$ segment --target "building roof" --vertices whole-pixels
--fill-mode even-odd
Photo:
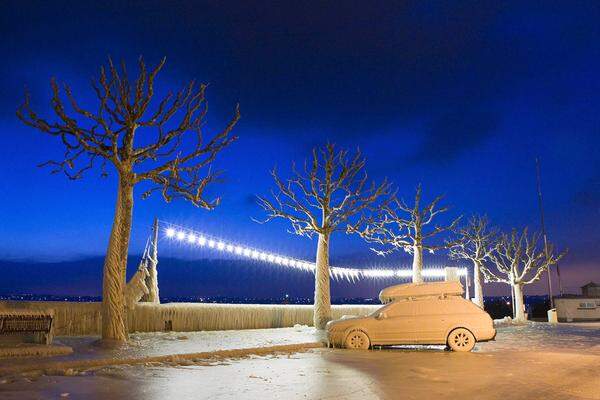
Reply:
[[[598,284],[592,281],[591,281],[585,285],[580,288],[584,289],[582,288],[595,287],[600,287],[600,284]]]

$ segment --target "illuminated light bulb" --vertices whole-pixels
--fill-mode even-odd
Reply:
[[[412,271],[410,270],[396,270],[396,276],[398,277],[407,278],[412,276]]]
[[[289,258],[282,255],[272,254],[239,245],[231,244],[217,239],[213,240],[203,236],[196,232],[191,230],[180,230],[173,227],[169,227],[164,230],[165,235],[169,238],[173,238],[202,246],[207,246],[211,248],[258,260],[265,261],[279,265],[300,270],[315,272],[316,267],[314,262]],[[337,279],[345,279],[355,281],[359,279],[372,278],[372,279],[385,278],[396,278],[407,279],[412,277],[412,269],[382,269],[378,268],[368,269],[364,269],[340,267],[331,267],[330,272],[331,276]],[[443,279],[446,275],[446,265],[429,265],[429,268],[422,270],[422,277],[429,279]],[[460,277],[464,277],[468,276],[468,268],[462,267],[455,267],[456,274]]]

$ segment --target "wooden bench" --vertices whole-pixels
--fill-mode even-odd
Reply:
[[[34,343],[47,344],[51,344],[53,336],[53,312],[50,310],[40,310],[16,309],[4,310],[0,309],[0,337],[11,337],[20,336],[33,341]]]

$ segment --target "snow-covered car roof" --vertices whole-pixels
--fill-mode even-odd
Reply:
[[[385,304],[398,299],[436,296],[445,295],[463,295],[463,288],[461,282],[456,281],[442,282],[412,283],[391,286],[386,288],[381,291],[379,295],[380,301]]]

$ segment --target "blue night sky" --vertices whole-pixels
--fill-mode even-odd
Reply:
[[[147,200],[136,198],[131,253],[140,253],[154,217],[259,247],[297,256],[311,257],[316,242],[287,234],[285,221],[260,225],[251,220],[265,216],[253,198],[273,187],[267,170],[276,165],[284,176],[292,160],[303,161],[312,146],[330,141],[347,148],[360,147],[368,159],[367,170],[374,179],[391,178],[407,200],[421,181],[426,199],[442,193],[453,207],[449,216],[486,212],[494,224],[504,229],[526,226],[539,229],[534,158],[540,157],[549,238],[560,248],[571,249],[562,264],[566,287],[576,287],[592,279],[600,280],[600,28],[600,5],[597,1],[559,2],[496,1],[412,2],[345,2],[55,1],[3,1],[0,7],[0,89],[1,179],[0,214],[0,258],[61,261],[101,255],[106,247],[115,199],[115,174],[102,180],[99,169],[88,173],[84,180],[72,182],[35,165],[63,154],[59,141],[23,125],[14,115],[26,86],[32,94],[34,109],[49,117],[50,76],[70,83],[81,103],[94,104],[89,80],[108,56],[126,60],[132,70],[140,54],[152,65],[166,55],[167,63],[157,82],[159,93],[178,88],[192,77],[209,84],[208,130],[222,127],[239,101],[243,118],[234,131],[240,137],[215,163],[225,173],[223,182],[211,188],[210,194],[222,196],[222,206],[209,213],[180,200],[166,205],[158,195]],[[339,235],[332,240],[332,261],[355,266],[376,265],[380,260],[358,238]],[[164,253],[172,257],[192,257],[191,250],[165,245]]]

